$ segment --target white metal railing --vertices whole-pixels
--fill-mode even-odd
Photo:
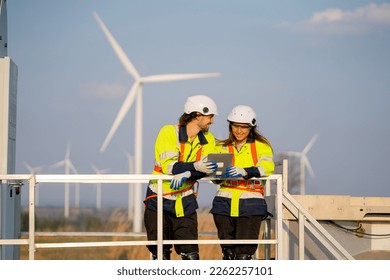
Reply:
[[[283,160],[283,175],[277,174],[261,179],[266,181],[265,195],[269,197],[271,191],[270,182],[275,180],[276,184],[274,215],[276,215],[274,229],[275,239],[270,239],[271,224],[268,220],[266,224],[267,229],[266,238],[261,240],[190,240],[163,240],[162,227],[162,180],[171,180],[173,176],[163,175],[111,175],[105,174],[81,175],[0,175],[0,182],[5,180],[8,182],[28,182],[29,194],[29,230],[27,239],[4,239],[0,240],[0,245],[29,245],[29,259],[34,259],[35,250],[39,248],[92,247],[123,246],[150,245],[157,245],[158,251],[158,259],[162,259],[162,248],[164,244],[229,244],[233,243],[238,244],[262,244],[266,245],[266,250],[271,244],[276,246],[275,254],[276,260],[285,257],[282,252],[283,248],[282,244],[283,218],[283,207],[290,211],[298,221],[298,225],[299,259],[304,259],[305,241],[305,227],[338,259],[352,259],[354,258],[328,233],[303,206],[288,193],[287,189],[288,173],[287,160]],[[125,241],[91,242],[55,243],[36,243],[34,238],[38,235],[35,231],[35,186],[39,183],[83,183],[87,184],[98,183],[147,183],[152,179],[157,180],[158,184],[158,194],[157,198],[158,202],[157,211],[158,235],[156,241]],[[60,233],[46,233],[52,236],[62,234]],[[92,233],[80,233],[79,235],[85,236]],[[98,234],[107,236],[108,233],[100,233]],[[208,181],[213,178],[200,179]],[[134,233],[127,235],[134,236]]]
[[[164,244],[229,244],[233,243],[238,244],[257,244],[276,245],[275,253],[277,258],[282,255],[282,246],[281,242],[282,232],[282,175],[273,175],[261,179],[266,181],[266,193],[270,193],[269,187],[272,180],[276,181],[275,212],[276,217],[275,234],[275,239],[259,240],[217,240],[213,239],[195,240],[163,240],[162,221],[162,204],[163,198],[162,193],[162,180],[171,180],[173,176],[163,175],[132,175],[128,174],[124,175],[95,174],[91,175],[87,174],[81,175],[42,175],[38,174],[34,175],[20,175],[15,174],[11,175],[0,175],[0,181],[15,182],[28,182],[29,222],[28,239],[4,239],[0,240],[0,245],[27,245],[29,248],[29,260],[35,259],[35,250],[39,248],[90,247],[119,246],[157,245],[158,259],[162,259],[162,249]],[[157,205],[157,219],[158,231],[157,240],[153,241],[120,241],[98,242],[49,243],[35,243],[36,234],[35,229],[35,186],[39,183],[79,183],[83,184],[104,183],[148,183],[150,179],[157,180],[158,184]],[[209,180],[213,178],[208,178],[203,180]]]
[[[288,164],[287,160],[283,160],[283,198],[282,202],[284,207],[298,220],[298,239],[299,245],[298,252],[298,256],[300,260],[305,260],[305,228],[307,228],[325,247],[331,253],[338,259],[345,259],[350,260],[354,259],[352,255],[347,252],[343,247],[337,240],[333,238],[311,214],[290,194],[288,192],[288,184],[287,186],[288,178]]]
[[[304,238],[305,228],[309,230],[325,247],[334,256],[338,259],[345,259],[350,260],[354,259],[343,247],[337,240],[333,238],[309,212],[292,196],[288,193],[283,194],[283,204],[295,217],[298,221],[298,235],[299,249],[298,253],[299,259],[303,260],[305,255],[304,251],[305,249],[305,240]]]

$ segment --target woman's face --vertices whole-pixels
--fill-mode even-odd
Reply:
[[[231,123],[231,128],[237,144],[241,144],[246,142],[247,139],[249,134],[252,127],[248,124],[242,123]]]

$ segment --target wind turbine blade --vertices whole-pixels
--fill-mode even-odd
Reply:
[[[23,162],[26,168],[27,168],[30,173],[34,173],[34,171],[32,167],[32,165],[31,167],[28,163],[24,162]]]
[[[128,162],[133,162],[134,158],[134,156],[130,155],[132,154],[126,153],[126,156],[128,160]]]
[[[63,160],[61,161],[60,161],[51,165],[50,168],[54,168],[52,169],[58,168],[65,165],[67,163],[65,162],[67,161]]]
[[[34,171],[36,172],[41,171],[43,168],[43,166],[39,166],[32,169],[36,170]]]
[[[123,152],[126,156],[128,158],[131,156],[129,152],[125,150]]]
[[[110,44],[114,51],[125,68],[134,78],[137,82],[140,78],[140,76],[128,57],[115,39],[104,23],[100,18],[96,12],[93,13],[93,14],[98,23]]]
[[[74,174],[78,174],[77,170],[76,169],[70,160],[68,160],[67,163],[69,165],[70,169]]]
[[[311,148],[316,140],[317,140],[318,136],[318,134],[316,134],[309,142],[306,146],[302,152],[303,154],[307,154],[307,153]]]
[[[71,148],[71,144],[69,142],[68,144],[65,156],[65,160],[68,160],[70,157]]]
[[[220,75],[220,73],[196,73],[194,74],[169,74],[155,75],[144,77],[141,78],[142,82],[149,83],[160,82],[164,82],[175,81],[193,79],[204,78],[215,77]]]
[[[43,166],[33,167],[28,164],[25,161],[24,163],[25,165],[28,170],[29,170],[30,174],[35,174],[39,171],[42,170]]]
[[[97,167],[93,164],[91,164],[91,168],[93,169],[95,173],[99,174],[99,171]]]
[[[306,156],[303,156],[302,160],[304,161],[304,164],[309,172],[311,176],[312,177],[316,176],[314,174],[314,172],[308,159]]]
[[[109,171],[109,169],[106,169],[100,170],[93,164],[91,164],[92,169],[93,169],[96,174],[101,174],[105,173]]]
[[[135,82],[133,86],[130,90],[118,113],[116,118],[105,140],[100,149],[100,152],[103,153],[107,147],[113,136],[133,103],[139,88],[140,84],[139,82]]]

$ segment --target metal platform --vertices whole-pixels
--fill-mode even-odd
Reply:
[[[323,227],[329,233],[356,259],[390,259],[390,198],[386,197],[360,197],[327,195],[292,195]],[[297,219],[291,212],[284,208],[283,219],[283,225],[286,238],[285,244],[290,244],[283,249],[289,259],[298,259],[298,237],[299,232]],[[305,249],[304,251],[305,259],[329,259],[326,251],[313,236],[305,231]]]

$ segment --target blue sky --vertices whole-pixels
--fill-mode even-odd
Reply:
[[[218,139],[227,136],[226,118],[230,110],[238,104],[251,105],[257,113],[260,131],[271,141],[276,155],[283,151],[301,151],[313,136],[318,133],[318,138],[308,155],[315,177],[307,177],[306,193],[363,196],[390,196],[390,188],[387,178],[389,168],[390,100],[390,1],[221,1],[150,1],[48,1],[7,1],[8,19],[8,54],[18,66],[17,173],[28,173],[23,161],[33,166],[44,166],[40,173],[64,173],[63,169],[50,169],[50,165],[63,159],[68,143],[71,143],[71,160],[79,173],[94,174],[91,163],[102,169],[109,169],[111,173],[128,173],[128,165],[124,150],[134,155],[134,108],[131,109],[103,154],[99,150],[123,101],[134,81],[121,64],[100,29],[92,14],[96,11],[129,57],[141,75],[180,73],[221,72],[221,77],[148,85],[143,87],[144,143],[144,156],[143,173],[148,174],[152,170],[154,141],[160,127],[167,123],[176,123],[183,110],[183,104],[188,96],[198,94],[209,95],[218,103],[219,113],[211,130]],[[103,204],[126,203],[126,187],[103,189]],[[44,204],[62,203],[63,189],[47,187],[40,195]],[[86,204],[94,202],[93,187],[82,189],[81,198]],[[207,205],[214,189],[200,191],[201,203]]]

